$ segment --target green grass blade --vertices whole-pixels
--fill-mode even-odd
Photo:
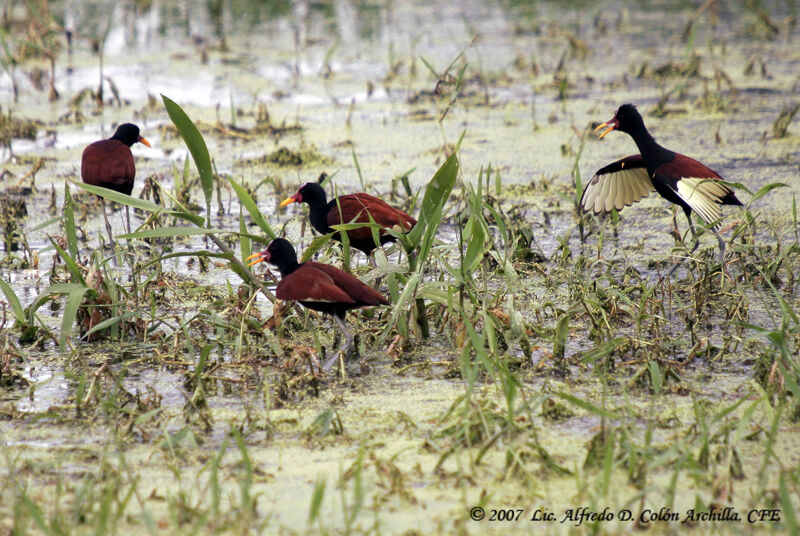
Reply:
[[[309,512],[309,524],[314,522],[319,516],[320,511],[325,492],[326,484],[324,477],[320,476],[317,481],[313,490],[311,504]]]
[[[57,251],[64,262],[72,277],[72,283],[81,283],[81,286],[85,286],[85,281],[82,275],[79,267],[73,257],[62,248],[51,238],[50,239],[52,245]]]
[[[44,518],[44,515],[40,507],[34,502],[30,498],[18,484],[18,494],[29,514],[33,517],[34,521],[43,534],[50,535],[55,534],[51,528],[46,522]]]
[[[386,339],[397,321],[399,316],[411,302],[422,279],[421,273],[413,273],[406,283],[405,287],[400,295],[393,305],[391,315],[379,339],[381,343]]]
[[[611,419],[619,419],[619,416],[615,414],[576,397],[568,393],[562,392],[557,392],[556,395],[565,400],[583,409],[599,416]]]
[[[616,337],[597,346],[583,355],[581,359],[581,363],[590,363],[598,360],[610,354],[622,345],[627,339],[624,337]]]
[[[775,189],[785,187],[789,187],[789,185],[784,183],[771,183],[766,185],[761,188],[754,194],[750,200],[747,205],[749,207],[753,203],[771,191]]]
[[[61,216],[56,216],[45,221],[35,226],[35,227],[31,228],[29,232],[35,232],[41,230],[57,223],[61,220]]]
[[[788,530],[787,534],[798,534],[798,522],[797,520],[795,506],[792,502],[791,495],[787,487],[785,478],[786,474],[782,472],[779,478],[779,492],[780,500],[785,520],[785,525]]]

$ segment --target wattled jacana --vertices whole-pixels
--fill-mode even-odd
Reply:
[[[305,183],[294,195],[284,200],[279,207],[283,207],[294,202],[309,204],[309,219],[314,229],[322,234],[333,233],[332,225],[351,223],[369,223],[371,217],[374,222],[384,228],[393,228],[406,232],[416,224],[416,220],[404,212],[389,205],[382,200],[366,193],[357,193],[345,195],[339,197],[328,202],[323,188],[318,183]],[[366,226],[346,231],[351,246],[362,251],[369,257],[376,246],[371,227]],[[387,242],[395,241],[397,238],[380,229],[378,238],[381,245]],[[337,232],[332,237],[341,242],[341,238]]]
[[[111,138],[94,142],[85,148],[82,155],[81,170],[82,181],[91,185],[104,187],[130,196],[133,189],[135,174],[135,164],[130,148],[135,143],[140,142],[149,147],[150,143],[140,135],[139,127],[130,123],[120,124]],[[111,227],[107,217],[104,200],[101,198],[106,228],[112,245],[113,241]],[[127,231],[130,232],[129,208],[126,204]]]
[[[353,340],[344,321],[346,312],[351,309],[370,306],[388,305],[389,301],[381,294],[351,275],[332,266],[311,261],[302,263],[298,263],[294,248],[286,239],[276,238],[268,246],[266,250],[249,256],[246,260],[251,260],[249,266],[265,261],[277,266],[282,278],[277,286],[276,298],[287,301],[296,301],[308,308],[332,315],[337,324],[345,335],[346,343],[342,351],[343,356],[352,345]],[[335,355],[324,364],[324,369],[329,369],[339,356]]]
[[[645,127],[643,119],[633,104],[621,105],[612,119],[598,126],[595,131],[608,126],[600,135],[600,139],[613,130],[623,131],[632,137],[640,152],[609,164],[596,172],[584,189],[579,205],[584,212],[592,211],[596,213],[609,212],[614,208],[619,210],[640,200],[654,190],[665,199],[682,207],[696,241],[696,233],[691,217],[692,211],[696,212],[711,228],[718,240],[720,248],[720,258],[724,263],[725,245],[714,224],[721,217],[721,205],[742,205],[732,190],[724,184],[721,176],[698,161],[667,149],[658,144]],[[691,252],[698,247],[697,241]]]

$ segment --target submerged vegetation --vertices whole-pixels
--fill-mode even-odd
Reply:
[[[610,10],[539,3],[464,7],[463,17],[393,4],[217,3],[179,16],[158,6],[118,7],[130,17],[165,19],[152,47],[167,71],[123,46],[121,54],[156,80],[142,91],[112,47],[122,38],[114,14],[58,12],[61,3],[29,2],[0,9],[0,154],[3,158],[0,210],[4,249],[0,278],[0,533],[195,533],[377,534],[569,532],[574,525],[607,535],[649,528],[662,532],[797,531],[800,488],[800,242],[797,211],[796,28],[793,3],[750,2],[736,7],[708,1],[698,10],[628,3]],[[636,101],[661,140],[717,167],[743,202],[719,226],[728,250],[722,263],[710,228],[698,225],[699,249],[663,201],[645,201],[602,219],[577,210],[587,177],[631,143],[621,138],[597,142],[591,130],[622,102]],[[303,257],[340,266],[382,290],[392,305],[350,314],[358,357],[332,373],[320,368],[339,343],[333,326],[315,312],[274,299],[275,274],[248,269],[243,260],[279,235],[289,237]],[[375,254],[374,267],[350,243],[311,233],[304,212],[279,209],[279,201],[317,176],[329,194],[368,191],[415,215],[419,223]],[[115,123],[137,117],[155,148],[136,149],[137,183],[133,197],[81,183],[75,169],[82,149],[113,116]],[[134,211],[135,228],[106,245],[98,196]],[[156,50],[194,16],[202,32],[173,49]],[[206,73],[226,81],[208,97],[195,91]],[[577,508],[616,514],[610,519],[568,517]],[[98,23],[91,33],[74,20],[83,16]],[[461,28],[441,37],[438,24]]]

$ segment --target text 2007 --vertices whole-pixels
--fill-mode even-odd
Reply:
[[[523,513],[523,509],[502,509],[496,510],[492,509],[490,512],[490,516],[489,521],[518,521]]]

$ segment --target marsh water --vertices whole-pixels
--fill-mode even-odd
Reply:
[[[472,507],[555,511],[560,522],[568,508],[646,510],[733,507],[744,516],[756,507],[782,510],[782,522],[711,521],[694,524],[698,532],[790,531],[787,506],[798,505],[798,427],[790,390],[797,364],[781,362],[781,347],[797,358],[796,276],[800,267],[796,206],[800,128],[796,120],[800,67],[795,3],[576,2],[214,1],[191,4],[154,1],[14,3],[1,8],[6,48],[0,80],[0,147],[3,226],[20,234],[6,239],[0,274],[25,308],[65,274],[53,242],[64,241],[65,190],[74,195],[80,266],[102,261],[106,278],[131,286],[131,269],[162,253],[187,253],[161,261],[151,300],[135,304],[150,319],[117,337],[85,341],[75,326],[65,347],[59,344],[64,298],[38,310],[41,338],[23,345],[7,299],[3,301],[0,391],[0,476],[0,531],[145,532],[373,533],[378,534],[571,532],[574,523],[480,522],[469,518]],[[356,315],[362,356],[347,375],[297,372],[337,343],[328,319],[285,310],[288,326],[275,336],[272,303],[262,296],[240,300],[242,281],[226,262],[190,253],[219,251],[214,243],[198,235],[166,239],[155,247],[124,239],[128,262],[115,261],[107,243],[100,202],[79,188],[81,151],[90,142],[110,136],[118,122],[135,122],[153,147],[133,146],[137,174],[134,198],[152,183],[207,215],[196,170],[162,103],[161,94],[180,104],[201,130],[218,176],[230,176],[249,190],[267,221],[302,251],[314,238],[302,206],[277,207],[282,198],[326,172],[338,192],[366,191],[408,208],[454,149],[460,160],[459,180],[437,235],[440,246],[425,276],[431,285],[450,279],[469,189],[492,167],[483,192],[527,240],[508,278],[488,254],[475,275],[485,287],[484,314],[523,321],[524,344],[508,335],[504,356],[517,384],[482,373],[476,383],[460,360],[478,361],[462,320],[445,313],[426,339],[416,332],[406,339],[377,337],[388,314]],[[628,135],[614,132],[599,141],[591,129],[628,101],[636,104],[659,143],[704,162],[734,184],[746,207],[725,207],[721,233],[729,243],[727,274],[715,270],[717,240],[703,233],[697,257],[669,277],[666,272],[689,250],[673,234],[673,206],[654,194],[611,219],[579,221],[575,191],[601,167],[637,150]],[[239,231],[262,235],[225,181],[217,181],[209,227]],[[261,338],[227,329],[252,308],[265,334]],[[199,399],[194,367],[207,357],[214,362]],[[635,525],[616,519],[591,526],[602,534],[633,530]],[[372,282],[380,275],[354,252],[353,272]],[[781,334],[786,345],[771,344],[746,325]],[[109,213],[115,236],[124,234],[124,209]],[[597,361],[586,357],[618,337],[626,338]],[[658,532],[678,532],[681,523],[653,521]],[[587,460],[599,443],[606,459],[597,466]],[[318,254],[324,262],[341,262],[335,247]],[[568,333],[559,344],[557,324],[569,315]],[[775,182],[780,186],[748,204],[754,193]],[[131,210],[135,230],[150,214]],[[389,262],[404,262],[396,248],[389,251]],[[205,342],[215,343],[211,355],[200,356]],[[686,233],[686,221],[678,210],[678,232]],[[226,243],[240,254],[238,238]]]

